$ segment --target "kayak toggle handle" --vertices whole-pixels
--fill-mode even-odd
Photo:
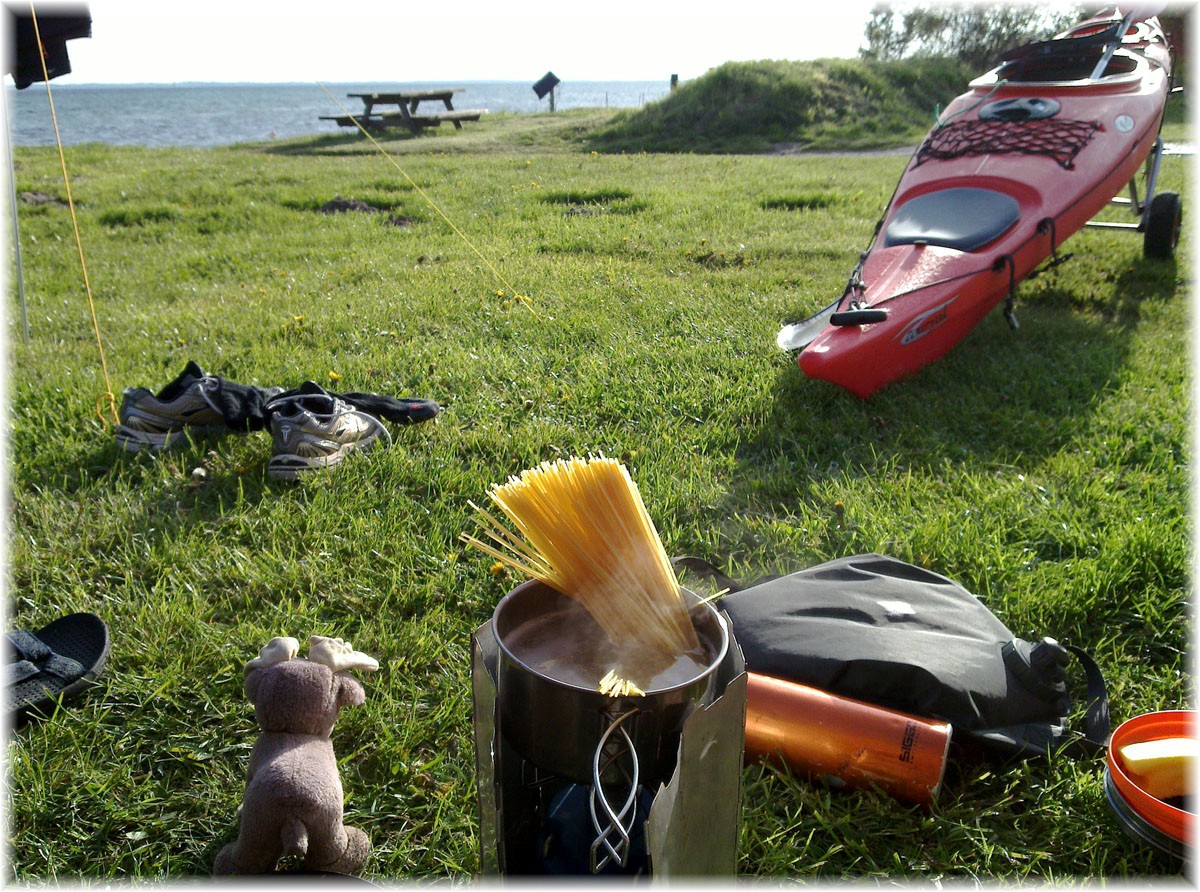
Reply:
[[[1069,253],[1060,256],[1057,251],[1056,220],[1052,217],[1047,217],[1038,222],[1037,231],[1042,234],[1049,234],[1050,239],[1051,257],[1050,261],[1045,265],[1044,269],[1051,269],[1069,260],[1073,255]]]
[[[1000,273],[1007,266],[1009,274],[1009,292],[1005,302],[1004,316],[1010,327],[1014,331],[1020,328],[1015,313],[1015,290],[1016,286],[1015,273],[1015,262],[1011,254],[1005,254],[998,257],[992,267],[995,272]]]
[[[886,321],[888,317],[888,309],[871,307],[853,301],[849,304],[849,309],[832,314],[829,320],[830,324],[843,327],[856,326]]]

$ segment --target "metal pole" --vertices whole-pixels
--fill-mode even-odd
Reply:
[[[15,166],[13,162],[7,101],[7,85],[0,81],[0,106],[2,106],[5,126],[5,149],[9,164],[10,203],[12,218],[12,232],[15,257],[17,284],[24,342],[28,342],[30,335],[23,281],[23,268],[20,244],[19,227],[17,208],[17,196],[15,186]]]
[[[1090,80],[1096,80],[1103,76],[1104,72],[1116,49],[1121,46],[1123,38],[1128,32],[1133,20],[1134,12],[1129,12],[1122,20],[1120,32],[1115,37],[1113,42],[1107,46],[1101,58],[1097,63],[1090,76]]]

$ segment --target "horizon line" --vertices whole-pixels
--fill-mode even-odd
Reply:
[[[511,78],[467,78],[462,79],[412,80],[392,80],[370,79],[348,80],[324,80],[318,79],[302,80],[264,81],[245,80],[225,81],[187,80],[175,81],[102,81],[53,84],[60,88],[87,87],[163,87],[186,86],[306,86],[323,84],[330,85],[395,84],[439,84],[532,84],[525,79]],[[562,80],[558,84],[569,86],[573,84],[638,84],[661,83],[669,86],[672,79],[668,78],[623,78]],[[37,87],[40,81],[23,88],[20,92]],[[6,86],[16,89],[15,84],[9,79]]]

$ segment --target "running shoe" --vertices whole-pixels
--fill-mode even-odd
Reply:
[[[224,418],[215,406],[210,403],[205,394],[205,382],[211,379],[194,361],[189,361],[183,372],[156,395],[144,387],[132,387],[124,389],[115,436],[117,444],[126,451],[134,453],[145,447],[155,451],[174,446],[185,440],[190,432],[200,434],[227,429]]]
[[[386,428],[375,416],[359,410],[310,381],[304,383],[298,391],[272,400],[268,405],[273,442],[273,455],[268,464],[268,476],[283,480],[295,480],[312,471],[335,466],[352,452],[372,447],[382,437],[388,445],[392,440]]]

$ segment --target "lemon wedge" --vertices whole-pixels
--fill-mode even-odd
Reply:
[[[1187,794],[1191,791],[1191,775],[1196,766],[1200,766],[1200,739],[1188,737],[1173,737],[1127,744],[1120,749],[1120,755],[1126,771],[1139,786],[1149,794],[1160,800]]]

